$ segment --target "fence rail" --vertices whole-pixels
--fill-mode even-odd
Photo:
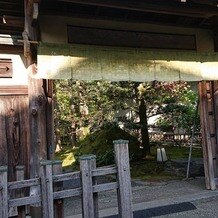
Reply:
[[[170,142],[187,143],[191,140],[192,134],[183,133],[179,133],[167,132],[153,131],[155,132],[149,132],[149,137],[151,141],[159,141]],[[193,139],[195,143],[200,143],[201,141],[201,134],[199,133],[195,133]]]
[[[114,165],[96,168],[96,157],[93,155],[88,155],[80,157],[80,171],[62,174],[61,161],[42,161],[40,164],[40,177],[32,179],[24,180],[24,167],[20,166],[17,167],[17,181],[11,182],[7,182],[7,167],[3,166],[0,167],[0,218],[6,218],[12,215],[17,215],[15,214],[10,214],[11,208],[15,208],[19,217],[25,217],[25,213],[26,211],[25,206],[30,205],[40,205],[42,209],[42,218],[63,218],[63,199],[76,196],[81,196],[82,206],[82,213],[84,218],[94,218],[98,217],[98,192],[107,191],[116,189],[117,193],[119,213],[120,217],[131,218],[133,217],[131,195],[131,185],[129,164],[128,141],[122,140],[114,141],[115,158],[116,164]],[[116,174],[117,182],[109,182],[101,184],[97,183],[97,176],[111,175],[109,174]],[[63,182],[69,180],[73,183],[74,181],[79,179],[81,181],[81,185],[76,188],[63,190]],[[30,194],[32,189],[37,188],[41,191],[32,195]],[[11,191],[15,192],[12,198],[10,195]]]

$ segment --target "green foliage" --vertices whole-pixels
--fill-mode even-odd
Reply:
[[[140,144],[138,140],[134,137],[114,124],[107,124],[103,126],[102,127],[102,128],[89,135],[83,140],[79,143],[79,147],[76,151],[75,157],[76,156],[77,160],[79,156],[86,154],[95,154],[97,157],[97,163],[100,165],[105,165],[114,163],[113,142],[115,140],[124,139],[129,141],[129,150],[130,158],[132,159],[136,159],[143,156],[140,148]]]
[[[134,135],[137,135],[138,139],[141,140],[140,129],[145,128],[146,124],[145,120],[139,120],[139,106],[142,99],[145,103],[146,107],[146,116],[140,116],[144,119],[154,116],[158,114],[161,115],[157,124],[160,129],[166,131],[172,131],[176,129],[182,128],[188,133],[190,133],[194,118],[197,95],[197,93],[191,90],[189,86],[186,82],[172,82],[168,83],[155,81],[151,83],[125,82],[94,81],[90,82],[65,80],[55,81],[55,95],[56,99],[55,114],[55,126],[62,138],[62,141],[66,141],[66,144],[70,144],[73,131],[76,133],[77,141],[82,140],[87,134],[95,132],[101,128],[105,123],[110,122],[122,123],[125,130]],[[197,117],[197,126],[199,130],[199,117]],[[110,152],[104,156],[110,156]],[[74,131],[71,126],[75,126]],[[125,113],[129,113],[128,117]]]
[[[175,131],[179,129],[183,129],[186,133],[190,133],[194,122],[195,122],[196,132],[200,130],[200,118],[198,114],[196,114],[196,109],[198,96],[196,92],[190,89],[189,85],[187,84],[184,88],[179,91],[179,89],[177,95],[173,95],[173,99],[170,95],[165,99],[161,109],[162,111],[162,115],[159,119],[157,123],[157,126],[163,131]]]
[[[190,148],[188,147],[171,146],[167,146],[165,147],[166,153],[169,159],[183,159],[188,158],[189,154],[189,152]],[[193,148],[192,151],[192,158],[202,158],[203,156],[202,149],[200,148]]]

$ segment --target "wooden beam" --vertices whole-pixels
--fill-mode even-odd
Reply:
[[[0,20],[3,22],[0,22],[0,24],[3,24],[4,26],[19,27],[24,28],[24,17],[20,16],[21,17],[17,16],[13,16],[3,15],[4,16],[0,16]]]
[[[23,47],[18,45],[10,45],[0,44],[0,54],[22,54],[23,52]]]
[[[27,4],[27,13],[31,18],[32,19],[31,24],[33,26],[35,26],[37,22],[39,13],[39,4],[40,0],[29,0]]]
[[[199,4],[208,5],[213,6],[217,6],[217,1],[215,0],[192,0],[192,2]],[[182,0],[177,0],[180,1]]]
[[[218,15],[218,11],[217,7],[210,6],[208,5],[200,6],[196,4],[184,4],[180,2],[181,3],[161,4],[156,3],[138,2],[134,2],[111,0],[56,0],[58,1],[71,3],[75,3],[83,5],[88,5],[104,7],[122,9],[134,11],[149,12],[165,14],[177,15],[193,17],[211,17],[217,15]]]
[[[130,14],[129,11],[126,11],[126,16],[122,16],[124,17],[113,15],[115,16],[106,15],[102,13],[101,14],[97,14],[89,13],[88,11],[84,11],[82,12],[74,8],[69,8],[68,11],[61,10],[58,10],[58,6],[54,6],[56,7],[48,8],[42,8],[41,13],[41,14],[45,15],[60,16],[82,19],[95,20],[116,21],[121,22],[131,22],[144,23],[158,25],[173,26],[180,27],[201,28],[208,28],[208,25],[207,25],[203,23],[199,22],[199,24],[195,23],[183,22],[179,23],[175,23],[175,20],[170,20],[172,21],[160,19],[147,20],[147,16],[139,16],[141,17],[134,16],[134,13],[138,14],[137,13],[137,12],[132,11]],[[201,19],[207,20],[208,19],[204,18]],[[183,18],[181,18],[181,21],[183,21]]]
[[[37,3],[33,3],[33,7],[32,18],[32,25],[35,26],[37,22],[39,13],[39,4]]]
[[[0,24],[0,34],[13,35],[22,35],[23,28],[10,26],[6,26],[2,24]]]
[[[23,11],[15,10],[13,10],[1,9],[1,15],[16,16],[23,16],[24,15]]]
[[[33,10],[33,6],[34,0],[27,0],[26,14],[27,13],[30,17],[31,15]]]
[[[196,50],[196,40],[194,35],[169,34],[134,31],[125,31],[97,28],[83,27],[73,26],[68,26],[68,42],[71,43],[81,44],[100,45],[110,46],[129,47],[147,48],[166,49],[175,49],[192,50]],[[93,37],[88,37],[91,35]]]
[[[18,15],[16,16],[23,15],[24,13],[23,4],[17,3],[18,4],[5,3],[1,3],[1,15]]]
[[[13,4],[18,4],[19,3],[23,5],[23,0],[15,0],[17,1],[11,0],[0,0],[0,3],[6,3],[10,4],[8,3]]]
[[[9,95],[28,95],[28,87],[24,85],[17,85],[15,86],[0,86],[0,96]]]

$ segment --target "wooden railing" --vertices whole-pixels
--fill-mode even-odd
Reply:
[[[9,217],[9,212],[11,208],[15,208],[19,217],[25,217],[26,207],[28,205],[36,205],[42,207],[42,217],[44,218],[63,217],[63,199],[75,196],[81,196],[82,204],[82,213],[84,218],[94,218],[99,217],[98,204],[98,193],[115,189],[117,190],[118,206],[120,218],[133,218],[131,195],[131,184],[129,162],[128,141],[122,140],[114,141],[115,160],[116,165],[96,168],[96,159],[95,155],[80,156],[80,171],[67,173],[62,173],[61,161],[42,161],[40,167],[40,174],[39,178],[24,180],[24,167],[17,167],[17,181],[13,182],[7,182],[7,167],[3,166],[0,167],[0,218],[5,218]],[[97,176],[116,174],[117,181],[100,184],[97,183]],[[80,187],[69,189],[63,189],[62,183],[68,180],[75,181],[75,179],[80,179],[81,183]],[[12,198],[9,194],[12,190],[16,193]],[[31,190],[39,190],[34,193],[36,194],[31,195]],[[25,193],[29,193],[26,196]]]
[[[158,141],[171,142],[186,143],[190,141],[191,141],[192,134],[186,134],[188,133],[180,134],[182,133],[165,132],[149,132],[149,137],[151,141]],[[201,143],[201,137],[200,133],[195,133],[193,139],[195,143]]]

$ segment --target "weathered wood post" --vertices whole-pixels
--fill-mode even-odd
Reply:
[[[54,201],[54,217],[57,218],[62,218],[64,217],[63,210],[63,200],[61,199],[59,199]],[[57,175],[62,174],[62,161],[58,160],[54,160],[53,162],[52,160],[53,166],[53,175]],[[54,187],[54,191],[61,191],[63,188],[63,182],[57,182]]]
[[[42,205],[42,217],[45,218],[54,218],[54,214],[53,199],[53,192],[52,173],[52,161],[42,161],[40,162],[41,166],[40,168],[41,186]]]
[[[24,56],[26,59],[26,64],[28,75],[28,88],[29,106],[28,110],[29,116],[28,115],[29,120],[28,143],[29,147],[28,149],[29,153],[30,178],[35,178],[39,177],[40,165],[40,160],[47,159],[47,128],[46,121],[48,121],[46,115],[46,108],[47,100],[44,89],[45,85],[43,79],[36,79],[31,77],[36,72],[37,54],[37,45],[29,42],[29,40],[33,41],[37,41],[39,38],[38,25],[33,25],[33,13],[38,7],[38,3],[28,0],[24,0],[24,11],[25,17],[24,22],[24,30],[22,35],[24,40]],[[41,209],[38,204],[35,204],[30,206],[30,213],[32,218],[36,218],[40,217]],[[31,195],[37,195],[41,193],[37,186],[32,186],[30,192]]]
[[[130,175],[129,156],[128,145],[128,141],[126,140],[115,140],[117,141],[113,141],[114,145],[115,157],[116,164],[118,169],[117,178],[118,176],[118,202],[119,216],[122,218],[133,218],[132,203],[131,181]]]
[[[95,218],[94,200],[93,195],[92,173],[92,166],[94,165],[93,162],[94,161],[96,160],[96,156],[94,155],[85,155],[80,157],[80,169],[81,173],[82,191],[82,212],[83,218]]]
[[[7,181],[8,183],[7,178],[7,167],[5,166],[0,166],[0,218],[7,218],[8,216],[8,193],[7,184],[8,186]]]
[[[24,166],[16,166],[16,180],[19,181],[24,180]],[[25,208],[26,210],[25,206],[21,206],[17,208],[18,212],[18,218],[25,218],[26,216],[26,212]],[[24,191],[21,190],[17,190],[17,192],[16,196],[19,198],[24,197]]]
[[[205,178],[206,188],[209,189],[215,190],[216,188],[215,180],[214,167],[215,166],[213,157],[215,141],[214,142],[215,137],[211,137],[214,133],[214,129],[212,133],[211,130],[211,125],[214,123],[210,121],[212,120],[210,119],[214,119],[208,116],[212,111],[212,102],[210,91],[210,87],[208,82],[202,81],[198,83],[198,87],[200,100],[200,108],[201,126],[202,140],[202,144],[204,160],[204,164]]]
[[[93,193],[94,209],[94,217],[97,218],[99,217],[99,213],[98,202],[98,193],[96,192],[97,193]],[[92,158],[94,159],[91,159],[91,166],[92,170],[95,170],[96,168],[96,158]],[[96,177],[92,177],[92,179],[93,185],[97,185],[97,179]]]

